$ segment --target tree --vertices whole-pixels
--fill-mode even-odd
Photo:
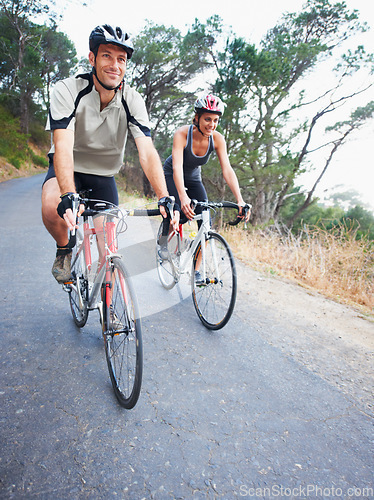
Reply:
[[[293,217],[292,230],[296,234],[306,226],[316,226],[328,230],[332,230],[343,225],[350,230],[353,230],[357,238],[366,237],[374,241],[374,216],[371,210],[364,207],[357,201],[360,197],[359,193],[353,190],[349,190],[345,192],[337,192],[328,198],[328,205],[321,203],[318,199],[314,199],[303,211],[301,216],[299,208],[304,205],[307,194],[301,192],[299,188],[295,188],[293,193],[285,199],[284,203],[281,210],[281,219],[290,227],[289,220]],[[298,212],[298,217],[294,219],[294,214]]]
[[[344,188],[344,185],[336,185],[331,193],[327,199],[327,201],[332,203],[333,205],[340,206],[346,210],[352,209],[357,205],[359,205],[366,209],[370,210],[370,204],[362,201],[362,197],[361,193],[354,189],[346,189],[343,191],[340,189]]]
[[[362,47],[343,55],[337,67],[335,81],[327,82],[325,87],[317,96],[312,88],[308,93],[302,87],[317,66],[332,58],[345,41],[354,34],[366,29],[358,20],[358,11],[348,12],[344,2],[330,4],[328,0],[308,0],[301,13],[290,13],[283,16],[279,24],[269,31],[262,41],[260,49],[240,38],[228,39],[225,49],[214,56],[218,75],[214,88],[229,105],[222,121],[233,165],[243,186],[253,205],[253,223],[262,223],[277,218],[284,201],[295,185],[295,179],[307,169],[311,152],[323,147],[314,143],[319,124],[354,96],[366,90],[373,85],[373,78],[365,87],[352,92],[344,91],[344,83],[356,72],[366,65],[372,67],[373,55],[367,55]],[[328,167],[336,150],[345,143],[347,136],[372,116],[370,103],[365,109],[358,110],[347,120],[332,128],[341,135],[325,146],[331,145],[330,155],[301,211],[311,203],[315,187]],[[300,115],[311,109],[312,115],[300,121]]]
[[[65,35],[56,31],[55,15],[51,10],[52,3],[39,0],[0,0],[1,9],[0,18],[0,25],[2,29],[0,39],[1,55],[0,72],[3,77],[1,88],[1,94],[14,103],[13,112],[20,117],[21,132],[28,133],[30,117],[30,110],[34,104],[43,103],[48,106],[48,94],[50,84],[56,79],[67,76],[72,65],[76,63],[76,54],[74,46]],[[49,26],[36,24],[30,20],[39,18],[48,19]]]
[[[299,217],[295,219],[292,225],[292,231],[297,234],[304,226],[316,226],[326,228],[326,224],[330,224],[335,221],[337,223],[344,215],[344,209],[337,204],[327,206],[319,201],[316,197],[311,204],[305,209]],[[280,219],[286,226],[290,226],[289,221],[297,210],[304,204],[307,194],[301,191],[300,187],[295,187],[289,195],[285,199],[280,211]]]
[[[293,215],[288,223],[292,225],[295,219],[297,219],[302,212],[312,203],[312,196],[318,184],[322,178],[331,162],[334,155],[340,146],[344,144],[351,133],[359,129],[366,121],[374,116],[374,101],[372,101],[364,107],[360,107],[351,113],[350,119],[341,122],[337,122],[335,125],[327,127],[325,132],[334,131],[338,132],[339,136],[327,144],[331,146],[329,154],[324,163],[324,165],[320,173],[308,194],[304,202]]]
[[[65,34],[44,26],[40,27],[41,33],[41,41],[39,49],[39,55],[40,75],[44,84],[38,91],[43,101],[45,109],[49,109],[50,103],[50,92],[51,86],[61,79],[66,78],[74,71],[78,63],[75,46]]]
[[[197,20],[184,37],[178,29],[148,22],[142,31],[134,39],[134,45],[136,49],[129,65],[128,74],[131,84],[144,96],[146,107],[152,123],[152,136],[157,148],[164,157],[170,152],[173,132],[180,123],[184,122],[197,92],[191,92],[187,87],[193,80],[198,75],[211,65],[208,60],[208,55],[215,42],[215,37],[211,34],[219,30],[219,18],[213,17],[204,25]],[[144,175],[144,194],[150,195],[150,186]],[[131,153],[131,143],[127,151]]]
[[[357,228],[356,238],[366,237],[365,236],[374,241],[374,218],[373,213],[369,211],[358,205],[356,206],[347,211],[342,218],[342,222],[350,224],[352,228]]]
[[[25,61],[28,48],[37,45],[39,41],[39,35],[33,31],[33,24],[29,22],[29,17],[45,14],[49,11],[49,5],[39,0],[0,0],[0,4],[2,11],[2,15],[8,20],[11,36],[11,42],[9,45],[2,40],[1,47],[6,58],[8,56],[11,66],[11,81],[10,90],[18,89],[20,107],[19,114],[21,118],[21,128],[22,132],[28,132],[28,115],[30,95],[30,88],[26,88],[25,83]]]

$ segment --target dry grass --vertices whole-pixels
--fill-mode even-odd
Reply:
[[[374,243],[364,239],[356,240],[354,231],[342,225],[334,232],[329,231],[319,228],[305,228],[297,237],[284,227],[276,226],[264,229],[241,229],[237,227],[220,231],[228,241],[237,258],[254,268],[293,280],[304,286],[309,287],[335,300],[360,307],[361,311],[374,317]],[[128,206],[145,206],[152,201],[136,194],[129,194],[120,189],[120,202]],[[186,233],[198,228],[186,224],[184,229]]]
[[[313,288],[328,297],[353,305],[358,305],[365,312],[372,314],[374,310],[374,243],[366,240],[356,240],[354,232],[350,231],[344,226],[340,226],[334,233],[318,228],[310,228],[303,231],[296,237],[289,231],[275,227],[264,230],[256,229],[246,230],[233,228],[223,232],[236,256],[253,267],[294,280],[301,284]]]
[[[237,227],[220,231],[228,241],[236,257],[252,267],[273,275],[281,276],[292,280],[304,286],[309,287],[335,300],[360,307],[361,311],[374,317],[374,243],[365,239],[355,240],[356,232],[341,224],[334,232],[315,227],[311,228],[306,228],[296,236],[284,227],[279,226],[263,229],[241,229]],[[121,191],[121,203],[132,206],[144,206],[151,201],[134,194],[130,195]],[[195,226],[186,225],[184,231],[197,230]]]

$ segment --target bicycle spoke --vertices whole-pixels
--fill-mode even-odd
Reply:
[[[72,277],[72,283],[66,286],[69,292],[69,301],[74,321],[78,327],[83,327],[87,321],[88,315],[87,303],[88,297],[88,283],[85,274],[85,267],[83,253],[79,244],[77,244],[73,250],[71,271]]]
[[[110,358],[114,368],[114,374],[116,381],[116,385],[121,393],[126,395],[131,394],[135,378],[135,373],[130,360],[133,354],[131,353],[132,349],[130,344],[133,339],[131,339],[125,334],[115,334],[108,339],[110,352]]]
[[[216,330],[221,328],[227,323],[231,316],[235,305],[237,284],[235,267],[233,257],[230,249],[223,237],[215,233],[210,233],[205,248],[205,264],[201,261],[202,257],[201,245],[197,248],[194,259],[193,267],[194,271],[198,271],[202,275],[203,281],[197,281],[193,275],[192,284],[192,288],[193,300],[196,311],[200,319],[205,326],[210,329]]]
[[[106,310],[105,317],[105,325],[106,331],[104,335],[107,361],[110,376],[115,394],[121,405],[127,408],[132,408],[136,403],[140,393],[142,374],[142,352],[141,327],[135,298],[127,272],[120,257],[113,257],[111,267],[110,287],[106,288],[104,302]]]

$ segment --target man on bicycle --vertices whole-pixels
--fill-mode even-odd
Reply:
[[[42,213],[43,223],[56,242],[57,248],[56,256],[51,273],[60,284],[70,279],[71,249],[67,248],[68,242],[67,228],[71,230],[77,225],[73,215],[70,194],[84,190],[90,190],[90,197],[118,204],[118,194],[114,176],[119,171],[122,164],[128,131],[132,133],[137,147],[140,163],[158,198],[161,212],[166,217],[165,208],[168,194],[161,162],[152,142],[148,115],[142,98],[138,92],[124,82],[127,61],[133,55],[133,47],[128,34],[118,26],[102,25],[95,28],[91,33],[89,39],[89,61],[92,67],[91,73],[81,74],[58,82],[53,90],[46,130],[53,132],[53,145],[48,155],[50,164],[42,189]]]

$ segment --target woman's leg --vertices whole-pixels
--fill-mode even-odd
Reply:
[[[202,181],[192,181],[187,184],[187,194],[190,199],[194,199],[198,201],[208,201],[207,193]],[[201,265],[202,257],[202,252],[200,251],[196,261],[195,270],[195,279],[196,283],[200,283],[202,281],[202,277],[199,270]],[[197,221],[198,229],[200,229],[202,222],[201,220]],[[195,211],[197,213],[201,213],[201,208],[197,207]]]

